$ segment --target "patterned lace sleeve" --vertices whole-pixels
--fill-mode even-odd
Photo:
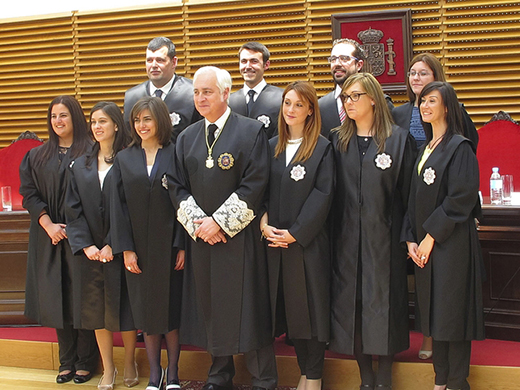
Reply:
[[[238,233],[244,229],[255,217],[253,211],[247,207],[247,203],[239,199],[236,193],[232,193],[230,197],[218,208],[212,216],[213,218],[219,225],[230,237],[234,237]]]
[[[177,212],[177,220],[183,225],[185,229],[195,242],[197,238],[194,233],[199,225],[192,221],[203,218],[207,216],[203,210],[198,206],[192,195],[188,198],[180,203],[179,208]]]

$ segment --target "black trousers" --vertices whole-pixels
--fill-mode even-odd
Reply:
[[[294,344],[296,354],[299,367],[300,367],[301,375],[306,376],[307,379],[322,379],[323,373],[324,357],[327,343],[318,341],[316,337],[311,339],[293,339],[291,340]]]
[[[467,380],[469,373],[471,350],[471,341],[437,341],[433,339],[433,362],[435,374],[435,385],[447,385],[447,388],[454,389],[469,390],[470,386]]]
[[[72,372],[79,370],[94,371],[98,364],[99,353],[94,331],[90,330],[74,329],[72,325],[65,324],[63,329],[56,329],[58,339],[60,366],[59,371],[71,370]]]
[[[271,345],[255,350],[244,353],[248,370],[252,376],[252,386],[256,386],[271,390],[276,388],[278,380],[276,362],[273,345]],[[231,386],[235,371],[233,356],[212,356],[212,365],[209,370],[207,383],[223,386]]]

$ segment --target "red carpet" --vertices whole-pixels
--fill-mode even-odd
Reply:
[[[490,339],[482,341],[473,341],[471,365],[506,366],[520,367],[520,342],[497,340]],[[36,326],[29,327],[0,327],[0,339],[30,340],[34,341],[57,342],[55,329]],[[416,332],[410,332],[410,347],[408,350],[396,355],[396,361],[407,362],[426,362],[417,358],[417,354],[422,342],[422,335]],[[294,356],[294,348],[286,345],[283,338],[278,338],[275,343],[276,354],[283,356]],[[351,359],[352,357],[328,351],[326,356],[332,358],[346,358]],[[118,346],[122,346],[121,334],[117,333],[114,336],[114,344]],[[183,350],[199,350],[198,348],[189,346],[183,346]],[[144,347],[144,343],[137,343],[138,347]]]

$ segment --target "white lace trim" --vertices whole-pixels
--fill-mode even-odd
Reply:
[[[253,210],[249,209],[246,202],[240,200],[236,193],[232,193],[228,199],[218,208],[212,216],[217,223],[230,237],[234,237],[238,233],[244,229],[255,217]]]
[[[186,200],[180,202],[179,208],[177,212],[177,219],[183,226],[188,233],[192,238],[195,242],[197,238],[194,233],[197,228],[198,228],[199,224],[192,223],[194,222],[192,221],[203,218],[207,216],[203,210],[198,206],[192,195]]]

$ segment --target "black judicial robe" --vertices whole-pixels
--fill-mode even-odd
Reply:
[[[58,154],[42,165],[34,166],[35,155],[41,152],[42,145],[29,151],[24,158],[20,166],[20,176],[21,182],[20,193],[23,197],[23,207],[28,210],[31,217],[30,225],[25,298],[25,316],[44,326],[55,328],[63,328],[65,324],[73,324],[72,319],[77,317],[72,308],[75,282],[77,274],[74,270],[74,258],[67,239],[61,240],[57,245],[53,245],[51,240],[44,229],[39,225],[38,220],[42,211],[46,210],[51,220],[55,223],[66,223],[65,214],[65,195],[68,184],[68,170],[71,160],[67,152],[60,164]]]
[[[185,210],[185,202],[194,201],[191,211],[216,218],[217,214],[228,222],[218,224],[226,231],[232,232],[232,237],[226,232],[227,243],[218,243],[213,246],[201,240],[188,239],[180,334],[181,343],[200,346],[215,356],[226,356],[258,349],[272,343],[267,267],[264,247],[262,242],[258,218],[251,219],[258,213],[268,180],[269,170],[269,152],[267,138],[261,124],[257,121],[231,112],[213,151],[215,166],[209,170],[205,165],[208,154],[205,138],[205,124],[203,120],[189,127],[179,136],[176,146],[177,170],[174,180],[179,213]],[[218,162],[225,152],[233,157],[233,164],[227,170],[219,167]],[[237,216],[241,210],[250,216],[245,220]],[[240,202],[229,202],[237,195]],[[187,221],[188,233],[194,233]]]
[[[115,254],[128,250],[136,251],[141,274],[136,274],[125,271],[133,317],[136,327],[150,334],[163,334],[179,327],[179,322],[182,286],[182,272],[174,270],[178,250],[184,247],[184,234],[175,220],[175,210],[170,197],[171,185],[167,179],[174,167],[174,144],[169,144],[158,150],[152,172],[152,177],[148,176],[144,152],[140,145],[135,145],[123,150],[117,154],[112,169],[112,182],[110,198],[110,218],[112,247]]]
[[[442,144],[436,147],[423,166],[420,174],[417,173],[417,166],[424,149],[421,149],[414,168],[406,223],[403,229],[403,241],[421,242],[428,232],[436,240],[425,268],[415,267],[417,304],[416,311],[416,321],[424,335],[430,336],[439,341],[479,340],[484,338],[484,331],[482,287],[484,276],[482,255],[474,218],[480,214],[480,205],[478,197],[479,179],[478,163],[470,142],[460,135],[455,135],[444,148]]]
[[[97,157],[93,159],[90,167],[86,166],[87,154],[75,160],[70,171],[70,182],[66,198],[66,208],[67,230],[68,239],[73,252],[76,256],[76,266],[79,270],[80,275],[78,288],[80,296],[80,300],[74,304],[81,306],[80,327],[84,329],[100,329],[104,328],[111,331],[124,331],[134,329],[124,273],[124,267],[122,255],[115,255],[112,261],[105,263],[90,260],[85,256],[83,249],[92,245],[100,249],[107,245],[111,245],[109,234],[110,223],[109,218],[109,199],[112,171],[110,170],[104,180],[103,188],[100,187]]]
[[[334,186],[334,159],[331,144],[321,135],[312,156],[304,162],[291,163],[286,166],[286,152],[274,159],[274,150],[278,141],[278,136],[270,140],[270,147],[272,156],[268,200],[268,220],[270,225],[282,229],[287,229],[296,240],[287,249],[267,247],[270,291],[273,326],[276,336],[288,330],[291,338],[298,339],[310,339],[315,336],[320,341],[325,342],[329,340],[330,322],[330,242],[326,222],[332,201]],[[282,281],[286,324],[283,318],[276,318],[277,301],[282,293],[279,288],[280,277]],[[306,173],[301,180],[296,181],[291,178],[291,171],[298,165],[304,167]]]
[[[278,118],[282,101],[283,89],[269,84],[267,84],[258,96],[252,107],[250,115],[247,115],[247,108],[245,98],[244,90],[243,88],[235,92],[230,95],[229,104],[230,108],[235,112],[241,115],[247,116],[251,118],[256,119],[264,123],[264,129],[269,139],[277,135],[278,133]]]
[[[338,152],[338,133],[331,134],[336,162],[336,191],[331,211],[333,244],[332,270],[331,339],[330,348],[335,351],[353,355],[354,347],[354,332],[356,299],[360,299],[362,306],[361,314],[363,354],[392,355],[409,347],[408,322],[407,252],[400,244],[400,234],[404,215],[406,210],[414,156],[411,135],[403,129],[393,126],[392,135],[386,140],[384,153],[390,156],[392,163],[385,169],[375,166],[379,155],[376,143],[372,139],[360,168],[360,160],[357,137],[351,139],[346,152]],[[358,286],[358,270],[361,275],[361,286]]]
[[[202,118],[195,107],[193,99],[193,84],[191,80],[176,74],[172,88],[165,98],[164,101],[168,108],[172,122],[173,127],[172,140],[175,140],[177,137],[186,127]],[[131,127],[130,118],[130,113],[133,107],[138,100],[144,97],[150,96],[149,80],[133,87],[126,91],[124,101],[124,117],[125,123]]]
[[[413,107],[413,102],[408,102],[400,106],[393,108],[392,115],[396,124],[402,128],[409,130]],[[474,150],[476,150],[478,144],[479,138],[477,130],[474,124],[469,115],[462,104],[460,104],[461,109],[463,118],[463,124],[464,136],[473,142]]]

